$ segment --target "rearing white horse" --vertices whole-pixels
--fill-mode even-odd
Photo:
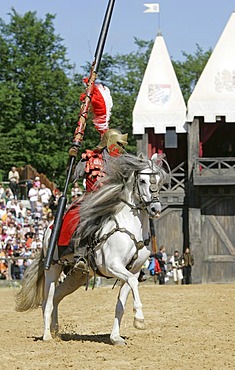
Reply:
[[[144,318],[138,288],[138,277],[142,266],[149,256],[150,252],[147,248],[149,237],[149,218],[159,217],[161,210],[158,194],[162,185],[167,179],[167,175],[162,166],[159,159],[155,156],[150,160],[125,154],[117,158],[107,158],[105,171],[108,175],[103,178],[100,188],[96,191],[85,196],[81,204],[79,212],[80,216],[80,222],[76,234],[81,244],[85,239],[86,243],[92,235],[91,245],[87,248],[91,256],[92,266],[86,274],[76,267],[73,254],[64,257],[59,260],[57,247],[54,254],[52,264],[49,270],[44,270],[44,259],[48,246],[51,229],[46,230],[44,238],[44,250],[26,270],[22,283],[22,288],[16,298],[16,310],[21,311],[36,308],[42,304],[44,323],[44,340],[52,339],[51,332],[58,332],[58,305],[63,298],[85,284],[87,279],[92,277],[94,269],[103,276],[117,278],[122,282],[116,306],[114,324],[110,337],[111,343],[121,345],[126,343],[120,335],[120,326],[129,292],[133,293],[134,326],[139,329],[145,329]],[[63,283],[58,284],[58,279],[63,269],[71,263],[72,267]]]

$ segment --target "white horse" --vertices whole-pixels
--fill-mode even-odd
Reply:
[[[17,311],[25,311],[42,305],[44,321],[44,331],[43,340],[52,339],[51,332],[58,332],[58,305],[63,298],[85,284],[94,274],[94,270],[106,277],[113,277],[120,280],[121,284],[115,312],[114,324],[110,337],[111,343],[121,345],[126,343],[120,335],[120,326],[129,292],[133,293],[134,326],[139,329],[145,329],[144,317],[138,289],[138,277],[142,266],[149,256],[150,252],[147,247],[149,239],[149,217],[154,218],[159,217],[161,209],[159,198],[159,189],[167,179],[167,175],[156,156],[150,160],[145,158],[128,155],[123,155],[117,158],[109,158],[106,162],[105,176],[99,189],[85,196],[79,209],[80,221],[76,234],[79,241],[88,241],[92,235],[92,243],[88,250],[92,257],[92,266],[86,274],[74,264],[74,254],[67,255],[59,260],[57,247],[54,254],[52,264],[49,270],[44,270],[44,259],[48,246],[51,229],[46,230],[44,238],[44,250],[27,269],[23,278],[21,291],[17,294],[16,307]],[[58,278],[66,265],[73,264],[63,283],[58,284]]]

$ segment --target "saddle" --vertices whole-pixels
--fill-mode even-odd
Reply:
[[[79,211],[81,201],[80,199],[78,200],[72,204],[65,214],[64,213],[62,224],[58,241],[58,246],[61,247],[68,247],[71,241],[73,235],[76,230],[80,220]]]

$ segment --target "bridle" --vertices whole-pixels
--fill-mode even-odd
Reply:
[[[135,187],[137,189],[138,197],[141,203],[142,204],[146,207],[153,203],[159,202],[159,190],[157,182],[155,176],[159,173],[154,172],[150,173],[146,172],[141,172],[141,175],[148,175],[150,178],[150,184],[149,189],[152,196],[150,201],[145,201],[141,193],[138,180],[138,176],[140,176],[140,173],[136,173],[135,176],[134,188]]]
[[[136,194],[135,189],[137,190],[138,198],[140,202],[138,205],[139,206],[143,209],[147,210],[147,207],[152,203],[160,202],[159,197],[159,187],[155,176],[160,174],[159,173],[154,171],[153,164],[152,160],[151,162],[151,166],[152,172],[140,172],[136,171],[134,175],[135,179],[133,186],[133,190]],[[150,183],[149,190],[152,196],[150,201],[145,201],[141,193],[138,178],[141,175],[148,175]]]

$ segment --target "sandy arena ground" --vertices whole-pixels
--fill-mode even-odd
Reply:
[[[180,286],[171,285],[161,286],[145,282],[140,285],[140,291],[147,328],[142,332],[133,327],[132,297],[130,294],[120,333],[126,340],[127,345],[122,347],[110,345],[109,336],[113,322],[115,305],[118,293],[118,287],[112,288],[108,286],[86,291],[82,288],[62,301],[59,313],[61,337],[47,343],[42,341],[43,322],[40,309],[26,313],[19,313],[14,311],[14,297],[19,288],[0,288],[1,342],[0,369],[9,370],[79,369],[114,370],[135,369],[198,370],[205,369],[216,370],[235,369],[235,334],[234,319],[235,297],[235,285],[202,285]]]

